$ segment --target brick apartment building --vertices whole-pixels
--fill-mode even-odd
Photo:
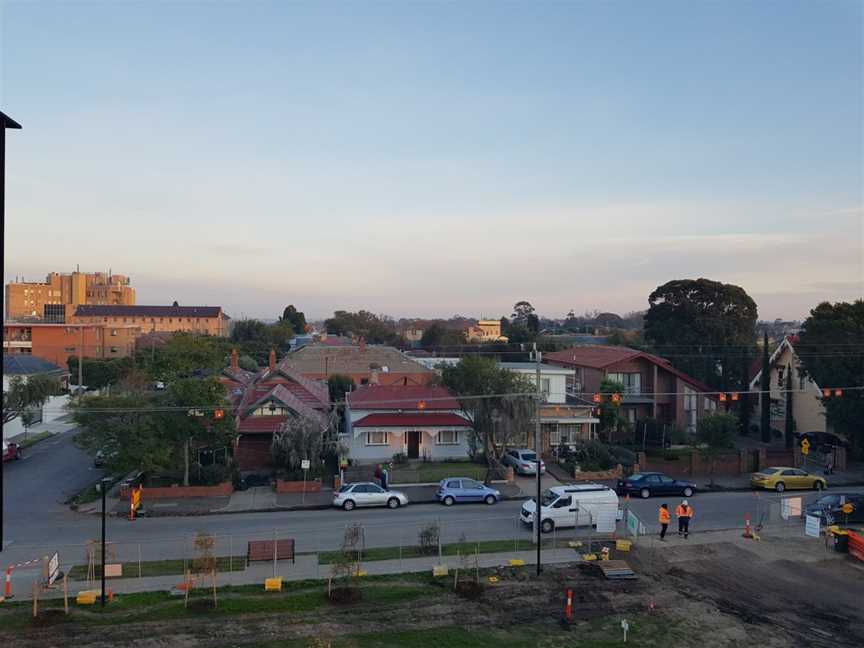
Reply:
[[[113,326],[135,326],[140,328],[142,333],[163,332],[185,332],[224,337],[228,335],[229,318],[219,306],[164,306],[130,305],[117,306],[101,305],[83,305],[77,307],[70,321],[79,324],[104,324]]]
[[[77,271],[72,273],[59,273],[53,272],[47,275],[45,282],[24,282],[18,281],[7,284],[5,288],[5,320],[39,320],[63,322],[69,306],[73,307],[86,304],[97,305],[135,305],[135,289],[129,286],[130,280],[127,276],[110,273],[82,273]]]
[[[695,432],[697,421],[704,415],[717,409],[718,399],[711,388],[672,366],[670,362],[658,356],[624,347],[610,346],[585,346],[544,354],[544,361],[550,364],[573,369],[575,374],[567,379],[568,396],[590,400],[593,394],[599,392],[601,381],[607,379],[623,384],[625,388],[622,398],[622,412],[632,424],[646,417],[655,418],[660,424],[673,425],[690,432]]]
[[[6,354],[31,356],[40,358],[67,369],[69,356],[102,359],[126,357],[132,355],[135,349],[136,339],[141,333],[140,327],[132,325],[85,324],[22,323],[8,322],[4,324],[3,339],[3,350]]]

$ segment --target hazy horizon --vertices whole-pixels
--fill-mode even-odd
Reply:
[[[782,3],[727,2],[433,3],[3,3],[0,11],[0,108],[24,126],[7,132],[5,282],[19,275],[40,282],[49,271],[112,271],[130,276],[140,304],[222,305],[232,317],[274,318],[291,302],[313,319],[360,308],[396,317],[509,316],[514,302],[525,298],[548,318],[591,309],[621,313],[645,309],[650,291],[672,279],[704,277],[742,286],[758,304],[760,320],[801,319],[820,301],[849,301],[864,295],[864,121],[862,67],[864,8],[855,0],[819,3],[791,1]]]

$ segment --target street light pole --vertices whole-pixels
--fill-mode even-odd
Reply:
[[[536,410],[535,439],[536,469],[536,505],[535,509],[536,529],[536,548],[537,552],[536,569],[537,577],[541,572],[541,477],[542,455],[541,422],[541,405],[543,396],[542,392],[541,373],[541,354],[537,349],[536,341],[533,345],[536,367],[536,381],[537,387]]]
[[[4,113],[0,111],[0,234],[5,241],[5,129],[21,129],[21,125],[9,117]],[[4,547],[4,519],[5,515],[4,506],[3,477],[3,458],[0,456],[0,552],[2,552]],[[5,245],[0,244],[0,260],[5,269]]]
[[[106,601],[106,509],[106,496],[108,485],[111,479],[103,478],[100,483],[102,511],[101,522],[101,607],[104,608]]]

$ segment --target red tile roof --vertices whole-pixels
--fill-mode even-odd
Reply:
[[[368,415],[353,423],[353,427],[357,428],[378,427],[449,427],[472,427],[469,421],[455,414],[449,413],[380,413]]]
[[[287,418],[286,416],[254,416],[239,420],[238,431],[245,434],[271,434],[277,431]]]
[[[457,410],[461,409],[459,402],[447,388],[438,386],[413,385],[405,386],[378,386],[370,385],[361,387],[348,395],[348,402],[350,407],[355,410],[416,410],[420,401],[425,401],[425,410]]]
[[[544,360],[551,363],[571,367],[586,367],[596,369],[605,369],[619,362],[641,358],[671,373],[694,387],[701,392],[711,392],[712,388],[674,367],[668,360],[650,353],[619,346],[610,346],[592,345],[590,346],[582,346],[555,352],[551,352],[544,355]]]

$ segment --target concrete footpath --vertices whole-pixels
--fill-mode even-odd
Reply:
[[[331,568],[329,564],[319,564],[317,554],[304,554],[296,556],[296,561],[278,561],[274,567],[272,562],[255,563],[240,571],[217,573],[217,586],[234,585],[261,585],[262,591],[265,578],[278,576],[287,581],[329,579]],[[370,576],[406,573],[431,572],[434,566],[445,564],[451,570],[463,566],[457,556],[430,556],[397,560],[366,561],[361,564],[361,570]],[[176,591],[183,579],[181,575],[136,578],[109,578],[106,587],[116,594],[156,591]],[[536,550],[525,551],[479,554],[478,560],[480,568],[507,567],[512,560],[522,560],[527,565],[536,564]],[[558,564],[582,561],[581,555],[572,549],[544,549],[542,553],[542,564]],[[13,580],[13,592],[16,600],[30,600],[32,593],[32,582],[24,579]],[[100,589],[99,579],[93,582],[83,581],[68,581],[70,599],[83,590]],[[43,594],[40,598],[57,598],[63,596],[62,586]],[[210,577],[205,577],[199,586],[205,588],[211,585]],[[474,568],[474,556],[469,556],[467,564]]]

